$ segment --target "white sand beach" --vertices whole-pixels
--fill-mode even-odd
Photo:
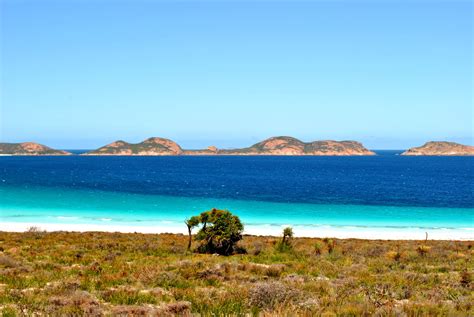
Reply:
[[[356,227],[341,227],[321,226],[317,227],[301,226],[292,226],[296,237],[313,237],[322,238],[327,237],[343,239],[350,239],[348,238],[375,240],[424,240],[427,232],[429,240],[449,240],[474,241],[474,228],[451,229],[397,228],[390,228],[386,227],[378,228]],[[116,232],[131,233],[135,232],[142,233],[161,233],[188,234],[185,225],[179,226],[173,223],[149,226],[145,225],[137,226],[106,224],[81,224],[59,223],[33,223],[11,222],[2,222],[0,225],[0,231],[17,232],[23,232],[33,227],[49,232],[56,231],[67,231],[82,232],[93,231]],[[244,234],[260,236],[280,236],[284,226],[246,225]]]

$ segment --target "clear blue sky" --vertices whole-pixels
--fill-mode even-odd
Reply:
[[[1,12],[1,142],[35,141],[59,148],[95,148],[118,139],[137,142],[151,136],[169,137],[190,149],[214,144],[219,147],[245,146],[273,135],[291,135],[306,141],[322,139],[353,139],[361,141],[370,148],[403,148],[418,145],[428,140],[450,140],[472,144],[473,122],[472,77],[473,73],[473,6],[471,1],[408,1],[225,1],[114,1],[110,0],[82,1],[0,0]]]

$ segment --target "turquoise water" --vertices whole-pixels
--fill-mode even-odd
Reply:
[[[12,230],[19,225],[37,225],[56,230],[90,230],[103,230],[119,228],[132,228],[146,232],[187,232],[183,222],[186,218],[212,208],[227,209],[241,217],[249,234],[280,234],[282,226],[292,225],[297,235],[330,235],[336,232],[339,237],[367,237],[376,232],[372,237],[423,237],[426,230],[440,238],[474,239],[473,157],[405,157],[384,153],[371,157],[84,157],[80,156],[58,157],[0,157],[0,225],[0,230]]]
[[[5,187],[0,189],[0,205],[2,209],[2,221],[10,222],[60,223],[149,226],[163,224],[174,224],[181,225],[186,218],[213,207],[232,210],[236,210],[246,225],[282,225],[331,226],[423,228],[469,228],[473,224],[472,208],[443,208],[421,207],[310,204],[269,202],[259,201],[146,195],[89,190],[79,190],[55,189],[38,187],[20,188]]]

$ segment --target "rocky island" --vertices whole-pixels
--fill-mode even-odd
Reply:
[[[149,156],[172,155],[179,155],[183,154],[183,151],[177,143],[168,139],[156,137],[151,137],[140,143],[130,143],[123,141],[116,141],[112,143],[95,150],[88,152],[82,155],[136,155]]]
[[[71,153],[66,151],[60,150],[56,150],[41,144],[30,142],[25,142],[21,143],[0,143],[0,155],[71,155]]]
[[[317,141],[305,143],[295,138],[286,136],[270,138],[246,148],[236,149],[219,149],[214,146],[210,146],[206,149],[188,150],[184,150],[175,142],[168,139],[154,137],[139,143],[134,144],[123,141],[117,141],[93,151],[83,154],[86,155],[295,155],[299,156],[304,155],[319,155],[338,156],[361,155],[375,155],[375,153],[365,148],[361,143],[353,141]]]
[[[188,155],[231,155],[264,156],[268,155],[309,156],[362,156],[375,155],[375,153],[367,149],[358,141],[337,141],[329,140],[306,142],[287,136],[272,137],[245,148],[225,149],[220,149],[214,146],[210,146],[204,149],[184,149],[177,143],[169,139],[157,137],[151,137],[139,143],[131,143],[120,140],[80,155],[119,155],[127,156],[131,155],[144,156],[165,156]],[[464,145],[452,142],[440,141],[430,141],[419,147],[411,148],[400,154],[406,156],[474,156],[474,146]],[[53,149],[44,145],[32,142],[22,143],[0,143],[0,155],[71,155],[72,153],[66,151]]]
[[[295,138],[286,136],[282,136],[278,137],[273,137],[255,144],[248,148],[228,150],[219,150],[217,154],[232,155],[293,155],[334,156],[367,155],[375,155],[375,153],[365,148],[361,143],[354,141],[330,141],[332,140],[323,141],[303,142]]]
[[[430,141],[419,147],[414,147],[409,149],[400,155],[413,156],[469,156],[474,155],[474,146],[463,145],[458,143],[453,142],[439,141]]]

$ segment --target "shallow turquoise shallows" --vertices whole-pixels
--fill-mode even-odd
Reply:
[[[247,225],[278,225],[335,226],[425,228],[471,228],[473,219],[473,210],[469,208],[445,208],[355,205],[334,205],[291,203],[202,198],[146,195],[88,190],[76,190],[41,188],[22,188],[2,187],[0,193],[1,219],[6,222],[51,223],[118,224],[122,225],[147,226],[158,223],[181,224],[186,218],[211,208],[228,209],[238,214]]]

